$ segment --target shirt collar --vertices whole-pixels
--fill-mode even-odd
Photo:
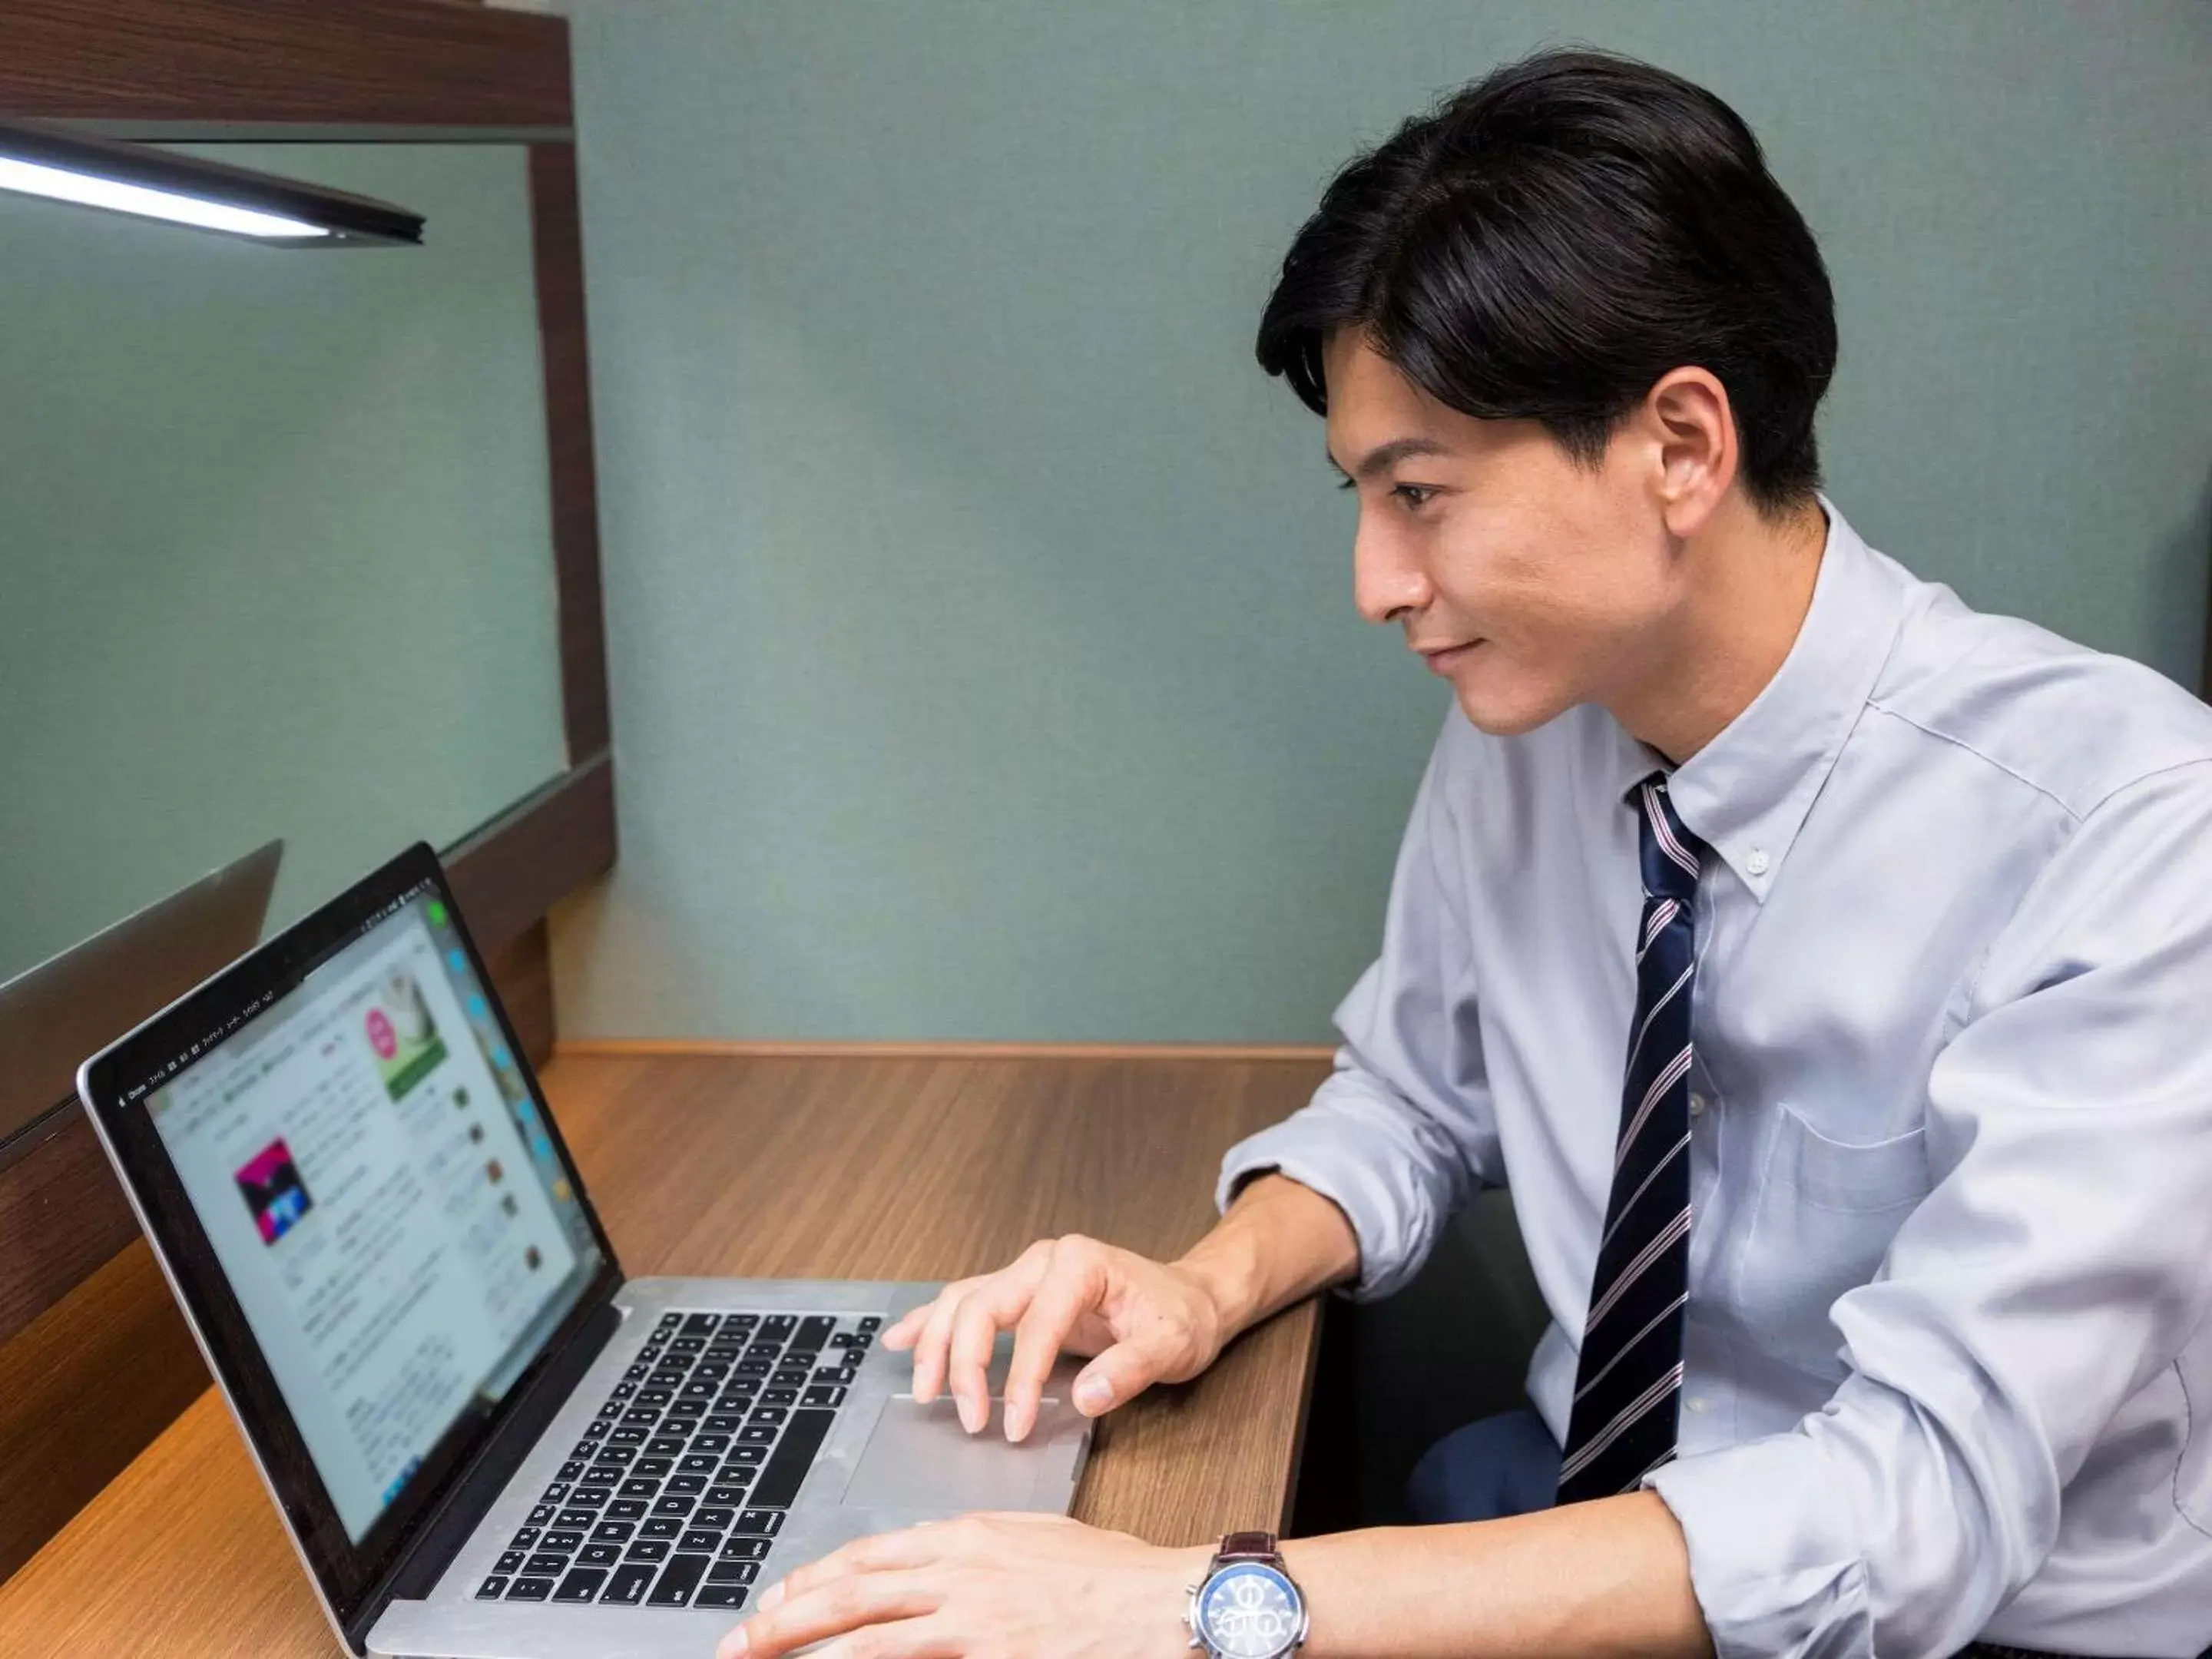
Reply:
[[[1823,493],[1820,495],[1829,525],[1811,605],[1784,663],[1759,693],[1724,729],[1668,776],[1668,798],[1682,820],[1762,902],[1868,699],[1900,626],[1906,594],[1902,573],[1868,547]],[[1617,726],[1621,793],[1666,762]]]

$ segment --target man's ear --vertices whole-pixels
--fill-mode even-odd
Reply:
[[[1671,371],[1657,381],[1644,403],[1644,416],[1654,439],[1658,470],[1656,493],[1669,533],[1686,539],[1706,524],[1735,479],[1740,459],[1735,419],[1725,386],[1708,369],[1688,365]]]

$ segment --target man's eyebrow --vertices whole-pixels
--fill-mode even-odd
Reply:
[[[1354,471],[1360,478],[1370,478],[1387,472],[1400,460],[1417,456],[1449,454],[1449,447],[1439,440],[1416,435],[1393,440],[1377,447],[1359,461]],[[1349,477],[1343,468],[1325,448],[1325,457],[1332,469]]]

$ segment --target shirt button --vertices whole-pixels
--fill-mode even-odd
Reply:
[[[1687,1396],[1683,1402],[1686,1409],[1694,1413],[1702,1414],[1709,1409],[1710,1402],[1705,1396]]]
[[[1689,1113],[1692,1118],[1701,1116],[1707,1109],[1708,1102],[1705,1097],[1700,1093],[1693,1091],[1689,1095],[1688,1104]]]
[[[1755,877],[1765,875],[1770,866],[1770,860],[1767,854],[1762,849],[1753,849],[1747,858],[1746,867],[1749,873]]]

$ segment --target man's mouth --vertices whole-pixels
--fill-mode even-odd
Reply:
[[[1447,676],[1483,643],[1480,639],[1456,645],[1417,646],[1413,647],[1424,659],[1433,672]]]

